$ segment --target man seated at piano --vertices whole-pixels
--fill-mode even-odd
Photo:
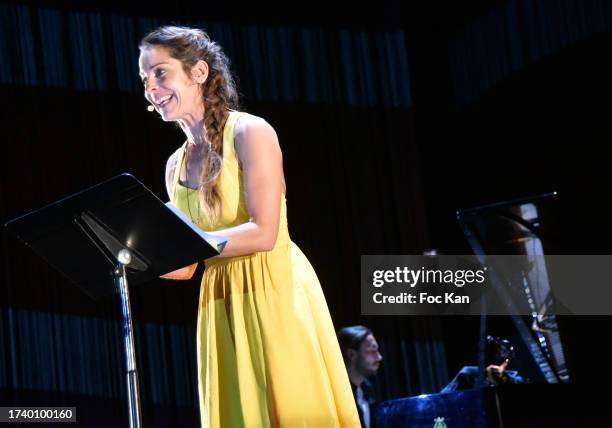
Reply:
[[[509,365],[514,357],[514,349],[509,340],[488,336],[485,350],[486,372],[485,384],[489,386],[496,386],[506,384],[514,384],[525,383],[524,378],[515,371],[507,369]],[[464,366],[452,380],[448,385],[439,392],[444,393],[474,388],[477,386],[478,374],[479,366]]]
[[[338,339],[347,369],[348,375],[353,392],[362,427],[367,428],[373,427],[374,409],[376,402],[375,392],[371,383],[367,378],[375,376],[383,358],[379,351],[378,344],[371,330],[363,326],[358,325],[341,328],[337,333]]]

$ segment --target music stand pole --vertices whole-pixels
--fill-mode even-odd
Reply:
[[[118,263],[114,272],[116,286],[119,291],[122,309],[123,323],[124,343],[126,363],[128,398],[129,418],[129,424],[130,428],[141,428],[141,416],[140,395],[136,363],[132,321],[128,286],[125,267],[131,262],[131,255],[130,251],[126,249],[121,249],[117,255]]]

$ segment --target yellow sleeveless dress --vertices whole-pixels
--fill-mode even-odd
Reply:
[[[286,202],[283,194],[278,238],[273,250],[239,257],[216,257],[205,260],[205,269],[201,284],[197,328],[197,342],[200,410],[202,427],[240,428],[247,427],[360,427],[358,414],[328,308],[317,277],[306,257],[290,239],[286,219]],[[197,191],[180,185],[179,177],[184,155],[184,147],[180,152],[175,169],[172,203],[188,216],[192,213],[198,226],[205,230],[220,230],[241,224],[249,221],[241,171],[234,150],[234,125],[241,113],[232,110],[224,128],[222,169],[219,180],[222,209],[220,219],[212,224],[193,209],[198,206]]]

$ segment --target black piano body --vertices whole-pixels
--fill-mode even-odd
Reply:
[[[392,400],[383,402],[377,406],[374,419],[376,428],[451,428],[455,427],[470,428],[505,427],[612,427],[612,398],[608,387],[606,391],[590,391],[579,385],[573,384],[521,384],[496,387],[486,387],[441,394],[431,394]]]

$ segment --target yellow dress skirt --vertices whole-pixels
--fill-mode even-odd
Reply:
[[[199,398],[202,427],[240,428],[247,427],[360,427],[358,414],[328,308],[317,277],[306,257],[290,239],[286,219],[286,202],[283,194],[278,238],[274,250],[237,257],[216,257],[206,260],[200,293],[197,332]],[[232,111],[224,128],[223,161],[219,183],[223,212],[214,225],[196,215],[193,219],[203,230],[220,230],[249,221],[241,171],[235,156],[233,140],[233,127],[241,113]],[[197,191],[180,185],[179,176],[185,148],[180,152],[175,169],[173,203],[189,217],[198,205]]]

